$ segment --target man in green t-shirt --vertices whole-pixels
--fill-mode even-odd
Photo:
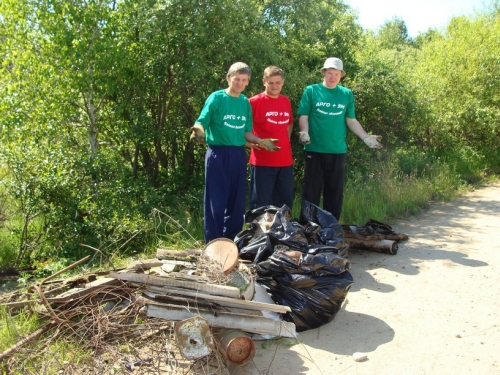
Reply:
[[[206,244],[214,239],[223,237],[233,240],[242,229],[246,204],[246,171],[247,157],[244,147],[247,141],[254,144],[268,151],[275,151],[280,149],[274,144],[278,141],[274,139],[261,139],[252,133],[252,112],[250,104],[246,96],[242,93],[249,83],[251,71],[248,65],[240,61],[230,66],[226,77],[228,84],[228,88],[213,92],[206,100],[202,111],[191,130],[191,138],[200,143],[206,143],[208,147],[205,157],[204,223],[204,234]]]
[[[336,57],[327,58],[321,70],[324,82],[307,86],[303,93],[299,106],[299,142],[304,145],[305,167],[302,196],[302,201],[308,201],[318,206],[320,205],[321,194],[323,194],[323,208],[339,220],[341,214],[345,173],[345,155],[347,151],[346,136],[346,126],[367,144],[371,148],[381,148],[380,136],[368,135],[355,117],[355,101],[352,91],[338,84],[345,75],[342,61]],[[301,211],[300,221],[304,223],[306,221]]]

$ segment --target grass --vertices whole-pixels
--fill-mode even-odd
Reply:
[[[452,199],[466,190],[467,186],[450,166],[438,161],[427,165],[425,171],[413,171],[406,175],[399,169],[394,161],[377,162],[376,173],[348,179],[344,192],[343,212],[340,221],[345,224],[362,225],[369,219],[373,219],[381,221],[390,221],[394,219],[418,214],[420,210],[426,207],[433,201],[444,201]]]
[[[174,249],[201,248],[203,245],[203,207],[198,211],[190,211],[186,210],[181,202],[176,202],[172,210],[173,214],[171,215],[158,210],[154,210],[153,217],[155,230],[153,238],[154,242],[158,247],[168,249]]]
[[[27,314],[22,312],[14,318],[8,313],[5,307],[0,307],[0,352],[2,352],[16,343],[21,338],[29,334],[37,329],[39,325],[38,316],[35,314]]]
[[[7,358],[4,362],[5,366],[9,366],[9,374],[47,374],[51,373],[55,374],[59,371],[64,368],[65,364],[71,363],[73,365],[89,360],[90,354],[79,349],[77,343],[69,343],[64,340],[48,343],[49,346],[48,351],[53,355],[47,356],[45,351],[43,358],[36,358],[36,348],[43,344],[43,342],[37,341],[25,345],[22,350],[17,352],[15,359],[16,365],[11,367]],[[22,339],[42,326],[39,316],[34,311],[22,311],[15,316],[11,316],[4,307],[0,307],[0,352],[7,350]],[[7,367],[2,369],[3,372]]]

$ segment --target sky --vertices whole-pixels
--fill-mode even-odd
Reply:
[[[387,21],[389,21],[396,17],[403,19],[407,27],[409,36],[416,37],[419,33],[427,31],[430,28],[441,29],[446,27],[450,20],[454,17],[463,15],[468,16],[472,16],[475,10],[479,11],[485,8],[485,0],[421,0],[417,1],[389,0],[345,0],[346,3],[358,11],[358,21],[363,28],[376,31]]]

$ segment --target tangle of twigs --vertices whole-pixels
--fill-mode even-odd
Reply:
[[[194,361],[183,358],[176,347],[173,329],[173,323],[165,320],[145,317],[141,311],[145,301],[140,289],[125,283],[117,285],[103,285],[96,291],[54,306],[40,315],[42,320],[50,320],[54,326],[38,338],[34,343],[27,345],[9,357],[2,363],[4,374],[119,374],[133,370],[135,374],[228,374],[218,352],[209,357]]]

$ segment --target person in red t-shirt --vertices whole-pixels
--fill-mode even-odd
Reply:
[[[281,207],[285,204],[292,209],[294,199],[293,182],[293,160],[290,139],[293,123],[292,108],[289,98],[281,94],[284,81],[284,71],[277,66],[269,66],[264,70],[263,81],[265,91],[248,99],[252,107],[253,127],[253,133],[260,138],[278,139],[276,145],[280,147],[279,151],[270,153],[253,143],[246,143],[251,149],[249,164],[251,164],[250,199],[250,208],[253,209],[268,205]]]

